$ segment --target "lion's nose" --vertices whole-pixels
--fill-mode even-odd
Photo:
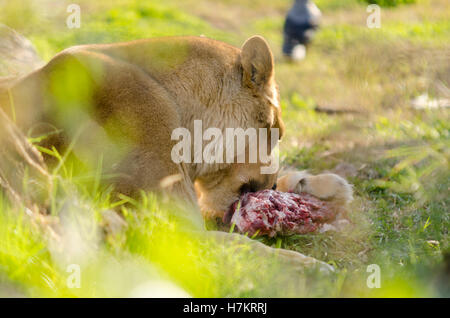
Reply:
[[[260,187],[257,181],[253,180],[251,180],[251,181],[242,185],[239,191],[241,195],[250,192],[256,192],[258,191]]]

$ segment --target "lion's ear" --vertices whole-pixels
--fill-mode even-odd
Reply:
[[[253,36],[244,43],[241,53],[241,63],[243,70],[243,84],[249,87],[257,89],[263,89],[271,80],[274,74],[274,61],[272,53],[268,44],[264,38],[260,36]]]

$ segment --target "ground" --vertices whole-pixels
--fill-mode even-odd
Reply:
[[[281,154],[284,165],[316,172],[328,170],[344,174],[354,186],[355,198],[350,215],[353,225],[352,231],[262,239],[266,244],[298,251],[332,264],[337,272],[326,277],[313,273],[286,286],[281,283],[290,278],[273,264],[267,263],[256,273],[245,251],[237,253],[218,252],[214,245],[183,230],[184,222],[176,213],[177,205],[158,203],[151,196],[142,204],[136,203],[136,210],[151,211],[143,216],[126,209],[130,224],[126,233],[100,240],[102,234],[93,231],[86,248],[89,261],[79,261],[76,251],[71,254],[83,268],[83,288],[73,289],[66,287],[66,265],[71,260],[63,259],[35,228],[31,232],[28,224],[3,202],[0,220],[0,268],[0,294],[14,293],[33,296],[111,296],[131,293],[143,276],[151,282],[155,275],[195,296],[449,296],[449,162],[449,138],[450,118],[448,108],[414,109],[413,100],[425,93],[431,99],[449,99],[450,74],[450,5],[447,0],[423,1],[381,9],[381,29],[369,29],[366,25],[366,2],[354,0],[316,0],[323,13],[323,23],[303,62],[294,65],[281,57],[282,29],[285,14],[292,0],[232,0],[138,1],[124,0],[94,1],[81,0],[82,25],[80,29],[66,29],[66,4],[63,0],[49,8],[49,1],[0,1],[0,21],[14,28],[29,38],[45,61],[65,47],[81,43],[108,42],[167,35],[204,35],[240,46],[250,35],[261,34],[268,40],[275,54],[277,79],[281,90],[283,115],[287,126],[286,138],[281,142]],[[99,222],[101,213],[124,202],[112,202],[107,189],[101,189],[97,177],[74,177],[70,167],[64,165],[56,173],[61,190],[54,195],[54,215],[71,210],[96,211],[94,223]],[[369,289],[366,283],[369,264],[377,264],[381,271],[381,289]],[[123,267],[132,272],[128,279],[120,278]],[[82,199],[67,198],[74,192]]]

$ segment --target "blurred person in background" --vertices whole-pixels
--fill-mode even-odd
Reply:
[[[321,17],[321,12],[317,6],[310,0],[295,0],[294,6],[288,11],[284,26],[284,33],[283,54],[290,59],[294,61],[299,61],[304,59],[306,55],[306,46],[312,39],[319,25]]]

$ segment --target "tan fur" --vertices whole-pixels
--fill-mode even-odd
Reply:
[[[330,173],[326,173],[314,176],[304,171],[291,171],[278,178],[277,184],[278,183],[277,189],[284,192],[307,193],[311,194],[321,199],[333,201],[337,204],[344,206],[351,202],[353,199],[353,192],[352,188],[345,179],[335,174]]]
[[[193,120],[202,120],[204,128],[216,127],[225,132],[225,128],[280,128],[284,132],[274,74],[273,56],[265,40],[256,35],[245,43],[242,50],[218,41],[197,37],[163,38],[107,45],[87,45],[70,48],[55,56],[48,64],[11,85],[9,93],[0,90],[0,102],[5,111],[11,113],[10,96],[17,114],[17,124],[25,131],[39,123],[39,133],[44,133],[45,127],[55,127],[65,129],[66,139],[70,139],[81,124],[75,117],[73,124],[65,113],[58,118],[59,109],[73,103],[87,107],[86,111],[109,135],[120,134],[120,145],[126,145],[125,153],[116,164],[122,177],[116,181],[117,190],[131,196],[138,190],[155,190],[168,180],[180,181],[170,186],[171,191],[196,202],[193,184],[197,183],[197,188],[205,215],[220,217],[231,203],[238,198],[240,186],[252,180],[258,185],[256,190],[274,186],[276,176],[260,175],[260,164],[175,164],[171,159],[171,149],[175,143],[170,137],[174,128],[185,127],[193,133]],[[67,82],[68,97],[62,102],[58,100],[58,82]],[[96,150],[107,147],[102,143],[96,143]],[[51,144],[64,144],[60,137]]]
[[[171,138],[172,130],[181,127],[189,128],[193,137],[193,120],[203,120],[203,130],[209,127],[226,128],[280,128],[280,138],[284,133],[278,89],[274,77],[274,61],[269,46],[263,38],[256,36],[246,41],[241,50],[221,42],[199,37],[162,38],[107,45],[89,45],[73,47],[60,53],[43,67],[20,79],[0,79],[0,106],[25,133],[38,135],[62,129],[63,133],[46,140],[44,145],[54,145],[62,147],[75,137],[80,127],[84,127],[85,133],[78,137],[86,145],[88,153],[98,156],[103,152],[108,163],[120,176],[115,180],[116,190],[131,196],[141,190],[170,192],[195,205],[199,203],[204,217],[222,217],[230,205],[240,196],[243,186],[249,185],[251,191],[274,187],[278,174],[266,175],[260,173],[261,163],[205,164],[177,164],[172,161],[171,150],[175,143]],[[351,188],[345,181],[334,175],[311,176],[304,173],[292,172],[278,180],[278,189],[284,191],[308,192],[325,199],[341,199],[347,202],[351,199]],[[328,270],[329,266],[295,252],[271,248],[244,237],[239,238],[261,253],[276,254],[286,262],[304,265],[319,263]],[[232,235],[225,233],[213,233],[218,239],[228,241]]]
[[[256,36],[246,41],[241,50],[221,42],[199,37],[162,38],[104,45],[87,45],[70,48],[58,54],[48,64],[23,78],[0,82],[0,104],[9,115],[16,117],[17,123],[26,133],[32,127],[35,134],[44,134],[50,127],[64,130],[65,135],[46,141],[52,145],[60,146],[74,135],[77,128],[85,124],[63,112],[62,119],[58,115],[61,108],[66,111],[69,104],[82,105],[95,120],[90,126],[101,125],[108,135],[113,135],[115,143],[109,139],[95,140],[91,142],[97,153],[103,150],[110,155],[109,148],[120,149],[119,154],[108,156],[121,175],[116,181],[117,191],[133,196],[139,190],[158,190],[163,185],[168,190],[196,204],[195,182],[200,205],[205,217],[221,217],[228,207],[239,197],[241,186],[251,182],[255,191],[273,186],[277,176],[260,174],[261,163],[226,164],[175,164],[171,158],[171,151],[174,144],[170,137],[174,128],[185,127],[193,133],[193,120],[202,120],[204,128],[217,127],[224,132],[225,128],[279,128],[281,137],[284,132],[277,88],[274,76],[274,61],[269,47],[263,38]],[[315,177],[308,176],[306,185],[302,191],[309,191],[321,198],[338,195],[350,198],[347,182],[329,176]],[[301,173],[294,173],[287,187],[285,178],[278,181],[278,188],[285,191],[294,189],[299,183]],[[63,101],[57,99],[58,85],[61,81]]]

